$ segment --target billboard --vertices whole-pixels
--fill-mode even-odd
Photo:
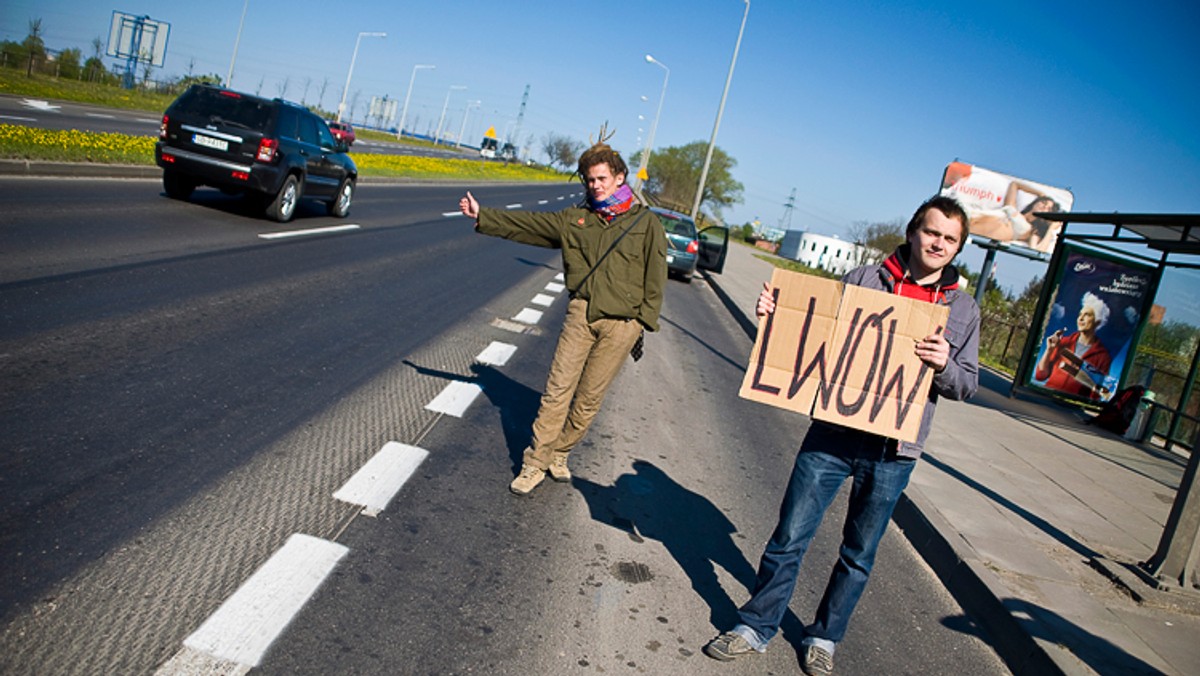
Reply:
[[[1086,401],[1107,401],[1111,399],[1133,357],[1134,342],[1141,326],[1151,311],[1153,280],[1158,271],[1153,267],[1068,243],[1058,258],[1059,263],[1048,277],[1052,282],[1053,295],[1041,324],[1040,341],[1023,381],[1028,385]]]
[[[1047,253],[1054,249],[1061,224],[1034,216],[1034,212],[1069,212],[1075,199],[1070,191],[1003,174],[957,161],[949,164],[944,171],[940,194],[957,199],[965,208],[970,219],[970,236],[1008,243]]]

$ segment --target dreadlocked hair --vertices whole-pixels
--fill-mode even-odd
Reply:
[[[594,142],[590,148],[582,153],[579,159],[577,172],[582,180],[591,167],[601,164],[607,164],[614,175],[621,174],[628,175],[628,167],[618,152],[611,148],[606,142],[616,133],[608,131],[606,122],[600,127],[599,140],[588,139]]]

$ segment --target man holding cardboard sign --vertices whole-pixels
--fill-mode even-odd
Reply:
[[[761,293],[756,312],[761,322],[741,396],[810,414],[814,418],[799,450],[774,532],[762,555],[752,596],[739,610],[739,624],[704,646],[706,654],[722,661],[762,651],[778,630],[795,586],[801,560],[825,513],[846,478],[854,479],[839,555],[813,623],[806,630],[803,669],[812,676],[832,674],[835,645],[844,637],[851,615],[864,590],[880,539],[924,446],[938,397],[965,400],[977,391],[979,311],[972,297],[958,288],[958,271],[951,263],[970,231],[965,210],[953,198],[933,197],[919,207],[906,228],[906,242],[881,265],[867,265],[849,272],[841,283],[778,271]]]

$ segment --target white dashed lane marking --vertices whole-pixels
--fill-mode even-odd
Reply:
[[[541,311],[528,308],[523,308],[517,315],[512,318],[515,321],[526,324],[534,325],[538,323],[542,317],[544,313]]]
[[[274,233],[265,233],[259,234],[259,238],[270,240],[323,234],[360,229],[361,226],[356,224],[346,224],[346,225],[317,228],[303,230],[289,231]]]
[[[531,301],[532,304],[544,307],[549,307],[555,299],[554,297],[546,294],[537,294]]]
[[[461,418],[468,407],[482,391],[481,387],[477,384],[463,381],[451,381],[425,408],[429,410]]]
[[[390,441],[365,464],[343,487],[333,494],[333,498],[352,504],[362,506],[364,515],[373,517],[385,509],[390,502],[429,454],[426,450],[417,447]]]
[[[281,633],[348,551],[345,546],[303,534],[293,534],[284,545],[203,623],[184,643],[185,647],[227,661],[250,667],[257,666],[270,645]]]
[[[563,284],[555,282],[551,282],[546,285],[545,290],[555,294],[561,293],[565,288]]]
[[[516,351],[516,346],[510,344],[494,341],[482,352],[475,359],[475,361],[482,364],[493,366],[502,366],[506,364],[508,360]]]

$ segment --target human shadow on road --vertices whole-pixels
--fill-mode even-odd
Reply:
[[[1018,635],[1040,640],[1044,645],[1065,647],[1075,657],[1099,674],[1159,674],[1163,672],[1108,640],[1091,632],[1053,611],[1021,599],[1010,598],[1003,601],[1004,607],[1021,629]],[[1038,651],[1030,651],[1031,645],[1022,640],[1010,641],[1008,646],[998,646],[997,651],[1015,673],[1053,673],[1061,671],[1061,667],[1052,664],[1049,657]],[[942,623],[952,627],[959,621],[954,618],[945,618]]]
[[[1089,560],[1098,554],[1086,545],[1056,526],[1006,497],[939,459],[931,451],[922,455],[922,461],[933,466],[1017,515],[1081,556]]]
[[[492,366],[474,363],[469,367],[473,375],[469,376],[420,366],[406,359],[402,362],[422,374],[446,380],[475,383],[481,387],[483,393],[500,415],[502,429],[513,470],[514,477],[521,466],[524,449],[529,445],[531,429],[540,404],[540,392],[514,380]]]
[[[633,464],[633,472],[623,474],[609,487],[575,476],[572,482],[586,500],[593,519],[628,533],[630,538],[640,543],[646,538],[660,541],[689,578],[692,588],[710,606],[710,622],[719,630],[729,630],[738,621],[737,607],[719,581],[714,566],[720,566],[748,589],[753,587],[756,571],[734,542],[732,535],[738,529],[711,501],[681,485],[652,463],[637,459]],[[798,647],[804,635],[803,624],[789,609],[781,628],[788,641]]]

